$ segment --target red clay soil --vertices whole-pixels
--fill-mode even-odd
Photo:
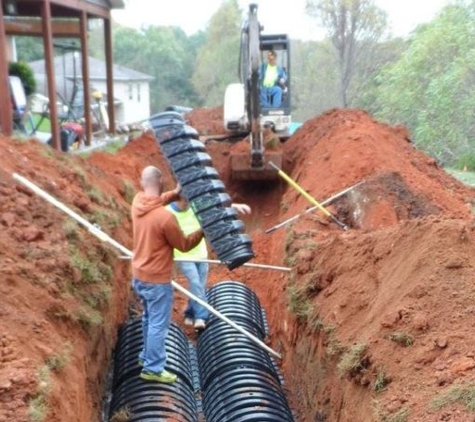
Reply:
[[[207,142],[208,150],[234,201],[250,203],[254,214],[243,218],[254,242],[255,262],[292,266],[291,274],[240,267],[232,272],[221,266],[211,269],[210,284],[231,279],[245,282],[255,290],[267,312],[271,330],[270,345],[283,354],[282,368],[291,404],[301,422],[326,421],[366,422],[371,421],[473,421],[473,417],[462,398],[472,396],[475,379],[475,356],[471,342],[475,318],[473,272],[475,261],[472,204],[475,192],[450,177],[431,159],[414,148],[404,128],[384,126],[358,110],[335,110],[306,122],[284,145],[284,170],[314,197],[320,201],[356,183],[364,182],[331,205],[330,210],[351,229],[345,232],[319,214],[307,214],[288,227],[267,236],[263,231],[309,206],[301,196],[281,183],[236,182],[230,177],[229,158],[232,151],[246,148],[222,142]],[[22,173],[92,222],[96,222],[126,247],[131,247],[129,203],[142,168],[150,163],[165,169],[167,189],[173,187],[172,178],[151,134],[144,134],[113,155],[98,152],[85,159],[57,153],[35,142],[21,143],[0,137],[0,226],[0,296],[0,421],[27,421],[29,408],[45,411],[44,421],[100,421],[100,397],[118,325],[125,320],[130,297],[128,264],[59,211],[11,180],[11,172]],[[220,109],[196,110],[186,117],[202,133],[223,133],[215,124]],[[180,323],[186,299],[176,294],[173,317]]]
[[[184,116],[188,124],[197,130],[199,134],[203,136],[225,134],[226,132],[224,129],[223,106],[216,107],[195,109]]]
[[[99,224],[119,241],[130,247],[130,226],[128,205],[115,186],[110,176],[81,158],[53,152],[50,148],[33,141],[21,143],[0,136],[0,226],[0,273],[2,277],[0,285],[0,421],[99,421],[101,395],[111,350],[115,342],[117,323],[125,318],[129,293],[127,286],[128,265],[116,259],[116,253],[73,223],[71,219],[25,188],[12,180],[12,171],[25,176],[92,222]]]

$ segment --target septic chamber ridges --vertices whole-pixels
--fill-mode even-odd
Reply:
[[[198,422],[198,414],[195,396],[195,387],[189,349],[189,343],[184,333],[176,324],[172,323],[165,342],[167,355],[166,369],[177,375],[177,381],[173,384],[156,383],[142,380],[139,376],[142,368],[139,366],[138,357],[143,345],[142,322],[140,318],[129,322],[120,330],[115,353],[115,364],[113,378],[113,391],[110,412],[111,416],[121,410],[128,409],[132,416],[127,421],[132,422],[141,422],[151,420],[174,420],[186,422]]]
[[[138,364],[138,357],[143,345],[141,318],[130,321],[120,330],[115,355],[115,365],[113,377],[113,393],[110,408],[110,416],[127,407],[132,415],[128,422],[140,422],[169,420],[198,422],[201,411],[208,422],[285,422],[294,420],[282,387],[282,380],[275,362],[268,354],[248,338],[212,314],[205,330],[199,335],[195,354],[190,352],[190,343],[181,329],[175,324],[171,324],[166,341],[167,358],[166,369],[176,374],[178,378],[174,384],[151,383],[139,379],[141,368]],[[267,323],[257,295],[241,282],[225,281],[207,290],[207,298],[210,304],[256,337],[262,340],[266,337]]]
[[[198,140],[198,134],[196,130],[186,125],[181,115],[174,112],[166,112],[151,116],[150,122],[155,134],[157,141],[182,189],[203,229],[206,238],[219,259],[226,264],[229,269],[233,269],[243,264],[254,257],[251,239],[244,233],[245,229],[244,224],[230,208],[232,201],[230,197],[226,192],[225,186],[219,178],[219,174],[212,166],[212,159],[206,152],[205,145]]]
[[[294,420],[283,390],[281,378],[275,363],[269,354],[245,336],[238,332],[216,317],[211,316],[206,328],[198,339],[197,350],[204,414],[208,422],[285,422]],[[262,341],[266,337],[267,326],[260,303],[255,293],[242,283],[227,281],[211,287],[207,292],[207,299],[211,305]]]

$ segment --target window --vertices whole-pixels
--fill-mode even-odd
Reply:
[[[134,85],[130,84],[128,86],[128,94],[129,100],[133,100],[133,86]]]
[[[137,84],[137,101],[140,102],[141,100],[141,85],[139,84]]]

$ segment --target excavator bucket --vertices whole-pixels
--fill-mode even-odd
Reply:
[[[235,180],[244,180],[242,181],[251,180],[277,180],[279,177],[277,171],[271,168],[267,163],[272,162],[279,168],[282,168],[282,151],[266,151],[263,158],[264,160],[264,166],[261,168],[253,168],[251,165],[251,158],[249,153],[231,153],[231,164],[232,178]]]

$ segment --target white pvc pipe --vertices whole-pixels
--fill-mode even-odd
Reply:
[[[290,272],[292,269],[288,267],[274,266],[262,264],[245,263],[241,266],[244,266],[261,269],[277,270],[278,271]],[[207,259],[200,259],[174,258],[174,262],[190,262],[203,263],[214,264],[225,265],[225,263],[221,261],[217,260]],[[129,257],[130,256],[121,256],[118,258],[126,260],[131,258]]]
[[[65,205],[43,190],[22,176],[18,175],[17,173],[13,173],[13,178],[29,188],[35,193],[55,206],[86,227],[90,232],[101,240],[110,244],[118,249],[129,258],[133,256],[132,252],[119,243],[95,226],[73,211]],[[231,320],[197,297],[174,281],[171,281],[172,286],[189,298],[195,301],[219,318],[246,336],[252,341],[271,354],[280,359],[282,358],[280,354],[269,347],[265,343],[236,324]]]

